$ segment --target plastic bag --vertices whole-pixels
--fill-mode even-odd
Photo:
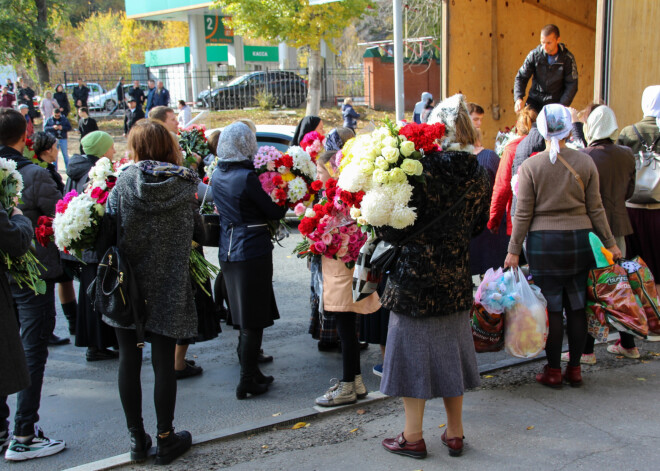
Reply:
[[[641,257],[636,257],[631,260],[621,260],[617,262],[627,271],[630,284],[632,290],[643,309],[647,319],[649,333],[656,335],[660,335],[660,312],[658,295],[654,278],[650,270]]]
[[[549,328],[548,317],[546,309],[547,303],[540,290],[537,286],[530,286],[521,269],[517,268],[514,283],[517,299],[517,303],[506,310],[506,319],[504,333],[504,341],[506,352],[513,356],[521,358],[531,358],[537,356],[545,347]]]
[[[475,297],[475,303],[479,304],[491,314],[501,314],[514,305],[518,301],[513,279],[514,277],[512,271],[503,272],[502,267],[495,270],[491,267],[485,274],[483,280],[477,290]]]
[[[470,313],[472,333],[476,353],[495,352],[502,350],[504,346],[504,314],[491,314],[480,304],[475,301],[473,305]]]

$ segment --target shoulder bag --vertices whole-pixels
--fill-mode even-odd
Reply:
[[[635,155],[636,167],[636,178],[635,187],[633,195],[628,201],[636,204],[649,204],[660,203],[660,154],[654,150],[660,141],[660,136],[649,146],[643,138],[635,125],[633,125],[633,129],[637,135],[645,150],[639,152]]]
[[[211,187],[212,179],[212,174],[211,174],[199,211],[202,219],[202,229],[200,237],[203,239],[198,242],[201,246],[219,247],[220,229],[220,215],[216,213],[210,214],[203,214],[202,212],[205,204],[209,189]]]

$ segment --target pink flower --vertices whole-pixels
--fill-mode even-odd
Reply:
[[[344,246],[348,245],[350,240],[350,236],[347,234],[342,234],[340,235],[341,239],[341,245]]]
[[[295,206],[294,211],[296,216],[299,217],[305,213],[306,209],[306,207],[301,203],[299,203]]]
[[[350,245],[357,243],[359,240],[359,236],[356,234],[354,233],[350,235],[349,244],[352,244]]]
[[[333,239],[333,238],[332,234],[328,233],[326,233],[322,235],[321,240],[324,244],[329,245],[332,243]]]
[[[347,254],[349,250],[347,246],[343,246],[337,251],[336,256],[339,258],[345,257]]]
[[[348,226],[348,232],[349,234],[353,234],[357,232],[358,230],[358,228],[356,224],[350,224],[352,225]]]
[[[279,175],[274,172],[265,172],[258,177],[264,191],[270,194],[276,188],[272,180],[274,176]]]
[[[326,244],[320,241],[319,242],[315,242],[314,247],[315,250],[319,253],[324,254],[327,249],[327,248]]]
[[[276,166],[274,162],[275,161],[269,161],[266,165],[267,170],[270,172],[272,172],[276,170]]]

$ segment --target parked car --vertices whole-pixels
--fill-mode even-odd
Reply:
[[[111,111],[115,106],[117,102],[117,96],[116,87],[114,87],[110,90],[93,96],[90,90],[90,97],[88,101],[88,108],[91,110],[100,110]],[[123,87],[124,91],[124,97],[127,98],[129,89],[132,87],[132,82],[130,83],[125,83]],[[146,92],[148,86],[146,82],[141,82],[140,87]]]
[[[308,81],[293,72],[275,70],[277,71],[257,71],[233,79],[224,86],[202,92],[198,95],[197,106],[215,109],[229,109],[249,107],[258,105],[257,95],[265,92],[270,94],[274,97],[276,105],[282,105],[293,108],[301,105],[307,97]]]

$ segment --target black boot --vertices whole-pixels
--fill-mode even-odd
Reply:
[[[190,449],[192,444],[192,439],[191,434],[187,431],[183,431],[175,433],[173,429],[165,434],[158,434],[157,439],[157,448],[155,464],[160,465],[167,465]]]
[[[260,348],[263,329],[242,329],[240,342],[241,372],[241,378],[236,390],[236,396],[239,400],[247,398],[247,394],[256,395],[265,394],[268,390],[268,385],[258,382],[259,374],[259,370],[257,362]]]
[[[69,335],[76,335],[77,309],[77,301],[72,301],[65,304],[61,304],[62,309],[66,319],[67,319],[69,328]]]
[[[255,381],[258,383],[268,385],[272,384],[274,381],[274,377],[270,375],[266,376],[257,368],[257,370],[255,376]]]
[[[150,436],[146,434],[143,428],[129,429],[130,435],[131,447],[130,456],[132,461],[142,461],[147,459],[149,450],[152,446],[152,440]]]

